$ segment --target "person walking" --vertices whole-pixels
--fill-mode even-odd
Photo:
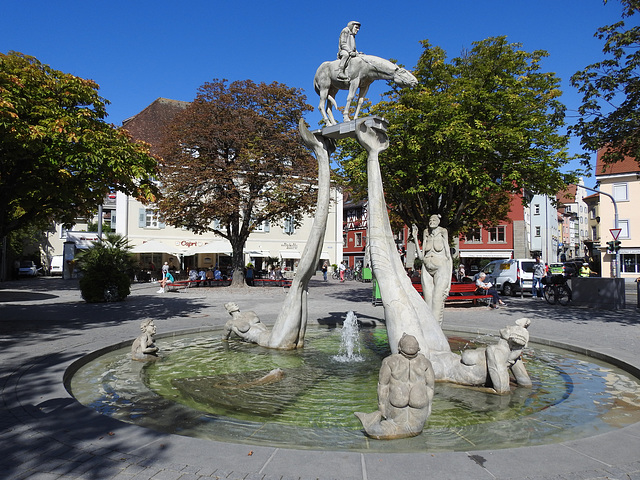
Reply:
[[[340,280],[342,282],[344,282],[345,278],[345,276],[346,266],[344,261],[342,261],[339,266]]]
[[[326,283],[327,280],[328,266],[328,262],[326,261],[325,261],[322,266],[322,268],[323,278]]]
[[[532,297],[535,298],[543,298],[543,290],[542,279],[546,276],[546,272],[545,265],[541,261],[539,257],[536,257],[535,262],[533,266]]]

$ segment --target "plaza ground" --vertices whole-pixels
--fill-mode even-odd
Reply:
[[[208,478],[220,479],[269,480],[310,479],[371,480],[417,478],[452,479],[533,479],[563,480],[594,479],[640,480],[640,424],[584,439],[544,446],[462,452],[394,454],[298,450],[224,443],[166,434],[109,419],[77,403],[65,390],[62,380],[66,368],[81,356],[109,345],[132,340],[139,334],[140,320],[153,317],[159,333],[223,325],[229,317],[223,304],[235,300],[243,310],[255,310],[267,325],[274,322],[285,295],[283,288],[195,288],[175,293],[157,294],[158,284],[134,284],[131,296],[124,302],[109,304],[87,304],[81,299],[76,282],[51,277],[0,283],[0,479],[124,479],[186,480]],[[635,284],[627,284],[627,309],[615,311],[549,305],[526,296],[507,299],[509,306],[495,310],[464,305],[445,308],[445,328],[476,333],[494,333],[522,316],[531,318],[531,341],[572,344],[587,352],[596,352],[616,358],[640,375],[640,314],[636,308]],[[348,311],[353,310],[362,322],[382,324],[383,307],[371,304],[371,284],[330,281],[325,283],[314,277],[309,288],[309,321],[340,323]]]

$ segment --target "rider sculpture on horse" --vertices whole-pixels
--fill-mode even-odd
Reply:
[[[339,108],[335,99],[335,94],[340,90],[348,90],[346,105],[343,110],[344,121],[350,121],[349,108],[352,101],[358,91],[358,99],[354,119],[358,118],[359,112],[365,96],[371,83],[380,79],[394,82],[402,87],[414,87],[419,83],[412,73],[383,58],[364,54],[356,50],[355,37],[360,28],[360,22],[352,21],[340,32],[338,59],[334,61],[322,63],[317,70],[314,80],[314,87],[320,98],[319,109],[327,125],[334,125],[338,123],[333,116],[332,107]]]
[[[350,58],[355,56],[363,52],[358,52],[356,48],[355,37],[359,30],[361,25],[358,21],[350,21],[347,25],[341,32],[339,38],[339,50],[337,56],[340,61],[337,79],[346,81],[350,80],[345,71]]]

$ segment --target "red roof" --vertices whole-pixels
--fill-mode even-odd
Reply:
[[[597,153],[596,169],[595,172],[596,176],[603,175],[621,174],[628,173],[636,173],[640,172],[640,166],[637,160],[632,157],[625,157],[623,161],[610,164],[604,164],[601,159],[602,155],[605,153],[606,149],[600,149]]]
[[[562,204],[575,203],[576,201],[575,199],[576,195],[577,187],[574,183],[568,186],[567,190],[557,193],[557,200]]]
[[[158,98],[152,103],[139,113],[127,119],[123,123],[123,127],[130,132],[134,139],[143,141],[150,144],[151,153],[157,153],[157,147],[162,139],[164,130],[171,122],[177,113],[185,109],[189,104],[189,102],[180,101],[162,98]]]

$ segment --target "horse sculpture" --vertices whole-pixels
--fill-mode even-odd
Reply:
[[[362,103],[371,83],[376,80],[387,80],[392,81],[402,87],[415,87],[419,82],[412,73],[383,58],[363,54],[359,54],[350,60],[346,70],[349,80],[341,80],[337,79],[339,64],[339,60],[325,62],[320,65],[314,77],[314,87],[320,98],[319,110],[328,126],[337,124],[332,112],[332,107],[339,108],[335,99],[335,94],[340,90],[349,90],[343,114],[344,121],[351,120],[349,116],[350,104],[358,89],[358,101],[354,116],[357,120]]]

